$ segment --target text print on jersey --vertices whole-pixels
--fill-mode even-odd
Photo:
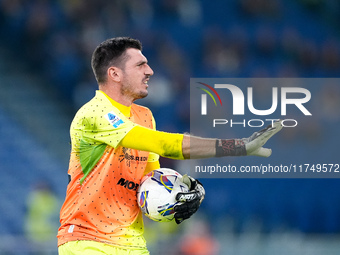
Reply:
[[[141,156],[142,157],[131,155],[131,150],[132,149],[123,147],[123,155],[122,153],[119,157],[119,161],[122,162],[124,160],[126,160],[126,165],[130,167],[131,163],[131,161],[134,162],[143,161],[147,161],[148,158],[144,156],[145,157]]]
[[[126,180],[123,178],[121,178],[117,183],[117,185],[120,185],[130,190],[135,190],[136,192],[139,186],[139,184],[135,183],[132,181]]]

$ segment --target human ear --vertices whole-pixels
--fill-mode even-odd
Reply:
[[[121,80],[121,74],[120,69],[119,69],[116,67],[109,67],[107,71],[108,78],[116,82],[120,82]]]

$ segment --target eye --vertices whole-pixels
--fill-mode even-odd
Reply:
[[[148,63],[144,61],[140,63],[136,66],[142,66]]]

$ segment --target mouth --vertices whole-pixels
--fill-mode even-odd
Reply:
[[[148,88],[148,84],[149,78],[146,78],[143,82],[146,86],[147,85]]]

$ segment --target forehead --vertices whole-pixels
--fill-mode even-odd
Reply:
[[[134,48],[130,48],[126,50],[126,54],[128,57],[126,64],[134,64],[138,62],[145,61],[147,61],[146,57],[144,56],[140,50]]]

